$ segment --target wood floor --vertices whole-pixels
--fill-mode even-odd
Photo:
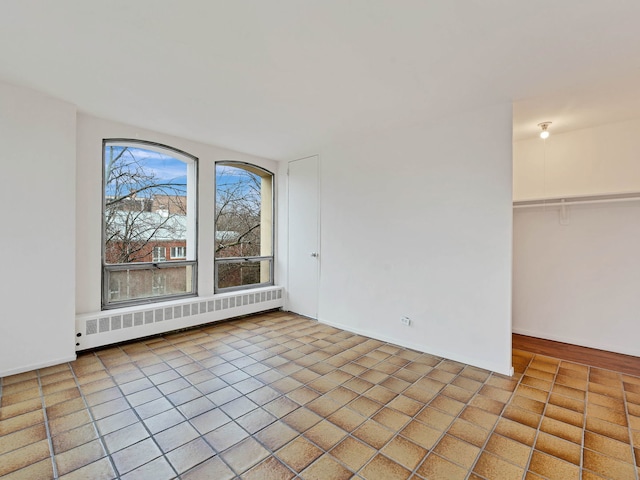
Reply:
[[[513,334],[512,347],[517,350],[522,350],[533,353],[557,358],[573,362],[628,374],[636,376],[640,376],[640,357],[633,356],[616,353],[569,344],[527,336],[517,334]]]

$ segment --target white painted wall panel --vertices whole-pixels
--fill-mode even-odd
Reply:
[[[527,140],[514,143],[514,172],[513,189],[515,201],[529,199],[546,198],[640,191],[640,118],[629,121],[611,124],[559,134],[553,134],[545,142],[537,137]]]
[[[568,225],[560,225],[558,207],[516,209],[514,215],[514,274],[513,329],[517,333],[633,355],[640,356],[640,201],[568,206]]]
[[[445,119],[436,124],[424,124],[360,137],[343,143],[330,145],[321,150],[321,276],[319,320],[370,336],[508,374],[511,366],[511,298],[512,176],[511,105],[505,104]],[[400,319],[405,314],[414,321],[411,327],[401,326]]]
[[[76,163],[75,142],[76,110],[74,106],[25,88],[0,83],[0,136],[2,175],[2,186],[0,190],[0,204],[2,208],[2,232],[0,236],[0,250],[2,257],[0,300],[2,307],[0,326],[0,377],[62,362],[75,358],[74,313],[75,261],[75,167]]]

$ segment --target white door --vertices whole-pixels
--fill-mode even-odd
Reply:
[[[319,187],[318,176],[319,160],[317,156],[306,158],[289,162],[288,175],[288,299],[287,307],[291,311],[317,320],[318,312],[318,300],[320,261],[319,242]]]

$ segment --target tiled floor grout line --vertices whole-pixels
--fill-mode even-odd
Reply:
[[[421,468],[422,464],[426,461],[429,456],[438,454],[432,450],[446,435],[449,429],[445,429],[438,437],[436,441],[433,442],[433,446],[427,450],[427,454],[420,460],[412,472],[412,475],[417,475],[417,471]],[[441,392],[446,387],[444,386],[436,393],[413,417],[414,419],[428,408],[432,408],[430,406],[433,401]],[[424,374],[421,378],[427,377],[432,370],[437,368],[441,364],[447,361],[444,357],[440,362],[433,367],[431,371]],[[464,410],[463,407],[448,425],[451,425],[458,419]],[[464,370],[464,366],[455,376],[454,379],[460,376],[460,375]],[[490,377],[489,374],[482,384],[484,386]],[[480,386],[472,398],[477,394],[481,388]],[[452,384],[453,379],[447,384],[446,385]],[[436,407],[432,407],[439,411],[441,411]]]
[[[38,385],[40,393],[40,397],[42,408],[45,430],[47,438],[50,454],[50,459],[52,463],[52,468],[54,480],[58,478],[58,473],[57,464],[55,460],[55,454],[54,450],[52,437],[49,425],[49,421],[46,408],[45,396],[44,394],[40,372],[39,369],[36,374],[37,375]]]
[[[151,433],[144,421],[139,417],[138,413],[135,409],[135,407],[132,407],[138,417],[146,430],[147,430],[152,438],[154,438],[154,441],[162,453],[162,457],[166,458],[167,462],[176,473],[176,478],[180,478],[180,476],[170,460],[167,457],[168,452],[165,453],[161,446],[157,444],[155,440],[155,436],[163,431],[167,430],[174,427],[169,427],[155,434]],[[226,462],[222,456],[222,452],[219,451],[207,440],[205,435],[200,434],[199,438],[200,438],[215,452],[215,456],[219,457],[219,458],[230,470],[235,472],[231,466]],[[186,380],[193,387],[206,398],[211,401],[215,408],[220,408],[222,405],[217,404],[208,398],[206,394],[200,390],[197,386]],[[187,423],[191,424],[191,419],[187,418],[179,409],[179,405],[175,405],[171,400],[167,398],[168,401],[172,404],[173,408],[177,410]],[[180,351],[186,356],[190,358],[201,367],[208,372],[209,370],[208,368],[201,364],[201,362],[195,359],[190,355],[184,352],[177,347],[179,351]],[[155,388],[158,388],[158,386],[173,380],[171,380],[157,384],[150,380],[148,375],[143,371],[143,374],[145,374],[145,378],[149,379]],[[169,368],[169,370],[176,371],[175,368],[170,365],[160,356],[158,356],[162,359],[162,363],[165,363]],[[208,457],[210,458],[205,459],[201,462],[197,464],[190,467],[190,469],[195,468],[208,460],[213,457]],[[235,419],[231,418],[231,422],[235,423],[241,428],[243,427],[236,423]],[[172,451],[181,447],[179,446],[171,450]],[[185,377],[177,372],[181,376],[178,378],[183,378]],[[164,398],[168,396],[163,394]],[[152,461],[156,459],[150,460]],[[218,378],[220,377],[215,376]],[[232,385],[227,385],[230,386]]]
[[[235,418],[230,417],[232,421],[228,423],[233,423],[235,424],[240,428],[248,433],[249,433],[249,437],[246,438],[251,438],[255,440],[257,442],[264,448],[273,455],[276,453],[270,449],[256,438],[254,438],[256,434],[278,421],[282,419],[278,419],[270,424],[265,426],[259,430],[253,433],[253,434],[247,431],[242,425],[237,422],[237,418]],[[216,453],[216,454],[230,469],[232,471],[238,476],[243,474],[247,472],[246,471],[239,474],[238,475],[232,467],[232,466],[227,463],[222,456],[223,453],[228,450],[232,448],[239,443],[243,441],[244,441],[244,439],[237,443],[233,445],[228,446],[225,450],[221,451],[219,451],[215,448],[208,442],[204,436],[202,436],[202,437]],[[258,405],[255,401],[254,403],[259,406],[255,409],[254,409],[249,412],[247,412],[239,417],[238,418],[240,418],[245,415],[250,413],[258,409],[263,409],[263,405]],[[228,385],[228,387],[234,388],[237,391],[242,394],[242,397],[247,397],[245,396],[247,395],[240,392],[233,386],[235,384],[229,384],[222,379],[221,379],[224,383]],[[216,407],[216,408],[220,408],[225,405],[235,400],[235,399],[225,403],[219,405],[212,401]],[[287,468],[293,473],[295,474],[295,473],[291,467],[281,462],[281,464]],[[283,397],[287,395],[278,391],[281,395],[270,401],[272,401]],[[198,361],[200,365],[208,371],[211,371],[207,368]],[[216,378],[220,378],[220,377],[212,372],[209,372],[216,376]],[[255,378],[252,374],[249,378]],[[247,471],[251,469],[254,466],[250,466],[248,470]],[[190,358],[193,358],[191,355],[187,354]],[[250,354],[245,354],[245,356],[249,356],[250,358]],[[232,363],[230,362],[229,362],[225,360],[226,363]],[[197,385],[194,385],[196,389],[197,389]],[[264,386],[268,386],[269,385],[263,384]],[[303,434],[299,434],[298,437],[302,435]],[[203,393],[200,389],[199,392]],[[238,370],[242,371],[242,368]],[[223,411],[226,416],[226,412]],[[291,441],[295,440],[295,438],[291,440]],[[194,359],[194,361],[197,361],[195,358]],[[203,395],[206,397],[205,393]],[[266,357],[269,358],[273,358],[271,357]],[[260,463],[261,459],[258,463]],[[269,369],[272,370],[273,368]],[[227,387],[222,387],[225,388]]]
[[[517,388],[520,384],[523,376],[521,376],[514,387],[508,400],[504,404],[501,411],[496,420],[480,450],[481,452],[485,452],[486,447],[494,434],[496,428],[499,422],[502,417],[502,414],[511,402],[516,393]],[[466,478],[468,479],[472,474],[480,475],[475,473],[474,470],[477,464],[481,457],[479,453],[471,466],[468,470]],[[487,383],[492,377],[494,374],[492,371],[483,384],[483,385],[487,385]],[[472,399],[479,395],[481,388],[479,388],[472,398]],[[522,477],[526,474],[526,468],[525,470]]]
[[[580,462],[580,473],[582,478],[584,470],[584,453],[586,446],[586,440],[585,438],[587,430],[587,423],[589,403],[589,383],[591,375],[591,366],[587,366],[587,373],[585,390],[584,401],[583,425],[583,429],[581,437],[582,445],[581,443]]]
[[[623,399],[623,404],[625,412],[625,417],[627,424],[627,430],[629,437],[629,446],[631,453],[631,458],[635,459],[633,436],[631,425],[629,409],[627,399],[627,392],[624,383],[624,379],[622,375],[620,375],[620,381],[622,385]],[[636,476],[636,480],[640,480],[640,468],[636,468],[635,474]],[[585,423],[586,421],[586,414],[585,416]],[[638,447],[640,448],[640,444]]]
[[[541,414],[536,428],[534,437],[528,459],[524,467],[525,476],[529,469],[533,456],[536,451],[536,447],[541,430],[542,421],[544,420],[553,388],[555,384],[555,380],[559,371],[561,362],[559,361],[555,372],[545,401],[545,405]],[[531,365],[537,358],[539,354],[535,354],[531,359],[529,363],[523,373],[520,382],[524,377],[531,366]],[[538,474],[542,477],[544,475]]]
[[[272,319],[266,317],[249,324],[251,328],[245,328],[238,322],[233,321],[229,322],[228,327],[222,330],[217,330],[214,326],[195,331],[195,335],[191,336],[187,333],[170,334],[165,337],[161,337],[154,341],[132,342],[130,348],[123,346],[116,346],[105,349],[105,354],[101,356],[94,353],[93,357],[103,367],[99,372],[104,372],[105,376],[113,382],[113,387],[104,387],[97,382],[103,381],[98,375],[91,380],[80,383],[85,377],[76,375],[75,368],[79,365],[72,362],[66,364],[74,379],[75,385],[78,389],[89,418],[91,427],[97,432],[101,447],[109,461],[115,475],[119,475],[114,460],[106,447],[106,443],[97,426],[98,422],[93,412],[94,408],[99,405],[105,405],[96,415],[109,412],[108,415],[103,415],[101,419],[120,413],[119,409],[127,405],[135,417],[137,423],[141,423],[144,430],[148,436],[144,439],[151,438],[153,443],[160,452],[160,456],[148,461],[152,462],[159,458],[163,459],[163,463],[168,463],[176,478],[181,478],[177,473],[178,469],[169,459],[168,454],[175,449],[188,444],[191,440],[177,447],[172,446],[166,453],[160,446],[160,439],[156,440],[157,435],[175,426],[164,427],[153,435],[150,429],[142,418],[146,412],[138,412],[138,408],[142,405],[163,398],[171,410],[177,411],[181,419],[179,425],[185,423],[193,428],[196,424],[191,423],[194,419],[211,411],[219,409],[221,413],[225,413],[229,419],[228,423],[236,426],[249,436],[219,451],[205,438],[206,432],[201,434],[198,428],[199,437],[192,439],[200,438],[211,450],[214,455],[199,463],[189,466],[185,473],[193,470],[202,464],[207,462],[216,456],[237,478],[248,473],[269,459],[272,459],[296,478],[304,477],[304,472],[322,458],[326,456],[329,462],[334,462],[352,473],[353,478],[368,476],[370,469],[373,473],[373,468],[367,469],[379,455],[386,463],[390,458],[391,462],[408,469],[412,478],[426,475],[418,472],[431,456],[439,458],[436,463],[444,461],[463,468],[467,470],[465,478],[476,477],[488,478],[478,474],[474,470],[483,455],[492,453],[487,457],[492,459],[494,455],[504,462],[524,470],[523,477],[529,470],[538,440],[542,432],[542,424],[548,412],[556,422],[554,418],[567,418],[567,420],[557,420],[565,422],[568,428],[574,428],[569,425],[577,425],[576,416],[571,416],[569,411],[563,412],[565,408],[577,413],[578,403],[565,403],[562,398],[574,400],[578,399],[567,388],[580,390],[577,380],[572,381],[571,373],[562,370],[563,360],[558,358],[547,355],[531,354],[526,356],[526,366],[523,359],[517,370],[522,372],[512,376],[513,384],[490,383],[493,378],[500,379],[506,377],[488,371],[484,380],[479,381],[480,376],[475,376],[469,370],[469,377],[465,377],[464,372],[468,365],[424,354],[425,359],[437,359],[437,363],[433,365],[425,363],[430,368],[426,372],[407,367],[414,362],[420,363],[419,358],[423,355],[416,351],[417,357],[399,357],[407,362],[400,364],[388,360],[399,353],[384,352],[383,348],[393,345],[386,342],[382,342],[359,335],[351,334],[345,337],[339,337],[346,332],[331,327],[319,324],[311,324],[306,320],[297,321],[293,319],[292,323],[287,320],[276,321],[276,318]],[[543,407],[533,435],[523,431],[517,435],[533,436],[533,442],[530,447],[528,441],[519,440],[520,437],[509,434],[502,430],[498,434],[496,430],[501,420],[509,418],[509,425],[517,424],[521,427],[529,427],[533,424],[532,418],[519,416],[503,417],[504,412],[514,401],[520,387],[524,385],[525,376],[530,369],[539,369],[539,373],[531,370],[533,379],[549,382],[549,388],[546,394]],[[262,458],[255,464],[238,473],[223,458],[223,454],[247,439],[252,439],[268,452],[268,456]],[[53,384],[63,380],[54,379],[54,377],[44,377],[43,373],[57,376],[58,371],[44,371],[36,370],[35,375],[37,382],[41,406],[43,412],[52,468],[54,472],[54,478],[58,478],[57,465],[53,448],[55,437],[52,437],[49,427],[49,421],[44,391],[53,394],[61,390]],[[300,469],[299,474],[285,459],[281,459],[275,452],[300,439],[302,439],[320,450],[320,455],[313,458],[310,463]],[[340,458],[332,456],[331,452],[335,447],[348,438],[361,442],[373,451],[372,456],[362,465],[356,469],[349,467]],[[635,412],[628,403],[634,403],[633,408],[636,409],[634,400],[637,404],[637,397],[628,392],[635,392],[635,382],[633,389],[625,390],[624,381],[625,376],[619,372],[610,371],[615,374],[622,389],[622,398],[629,439],[627,444],[631,454],[632,463],[634,478],[638,480],[638,471],[637,460],[634,460],[634,444],[633,434],[638,434],[638,431],[632,428],[636,424],[631,422],[631,413]],[[507,458],[486,449],[493,435],[522,444],[529,448],[528,457],[521,456],[522,459],[527,458],[526,463],[523,468],[516,461],[517,456]],[[470,467],[466,467],[444,450],[434,451],[446,435],[452,435],[455,440],[476,448],[478,452]],[[267,428],[280,423],[287,426],[295,431],[295,436],[282,445],[276,447],[272,450],[257,437],[260,432]],[[397,457],[391,449],[385,452],[382,451],[398,438],[405,438],[410,442],[415,443],[426,452],[413,469],[406,466],[413,464],[411,457],[403,456]],[[419,425],[429,420],[428,427],[439,431],[439,435],[432,443],[430,448],[426,448],[421,441],[415,441],[410,437],[405,437],[401,432],[412,422],[416,421]],[[577,465],[578,473],[582,473],[584,467],[585,437],[587,430],[587,413],[590,391],[590,383],[592,372],[595,367],[586,366],[587,373],[586,387],[584,387],[581,440],[579,465]],[[379,449],[369,444],[367,440],[363,440],[356,436],[356,431],[368,421],[376,422],[391,432],[391,436],[385,440],[386,435],[370,437],[377,441],[384,440]],[[314,435],[307,436],[308,432],[323,422],[327,422],[344,432],[345,436],[331,444],[323,442],[324,448],[310,438],[322,439],[317,436],[318,429]],[[470,415],[465,415],[464,420],[479,428],[483,428],[486,437],[479,448],[477,445],[481,439],[479,429],[477,435],[470,434],[459,437],[457,433],[451,433],[450,431],[454,423],[460,420],[466,409],[474,405],[474,411],[470,411]],[[343,409],[347,412],[362,415],[364,419],[362,423],[348,431],[337,424],[333,424],[329,419],[333,414]],[[275,419],[262,427],[252,433],[242,425],[250,425],[240,419],[257,411],[267,412]],[[286,422],[284,418],[299,410],[309,412],[319,415],[318,421],[312,425],[307,427],[303,423],[293,427]],[[243,397],[253,402],[256,407],[239,415],[228,413],[221,408],[233,401]],[[610,384],[611,379],[599,374],[594,379],[594,391],[606,396],[619,395]],[[528,392],[523,390],[522,397],[527,400],[541,401],[542,393],[546,389],[543,383],[526,382]],[[435,426],[439,423],[431,423],[435,418],[426,416],[418,421],[418,417],[429,408],[433,408],[435,412],[452,416],[447,426]],[[615,406],[615,416],[602,416],[602,411],[599,406],[594,413],[596,420],[611,424],[611,428],[622,423],[620,416],[620,407]],[[286,413],[273,413],[267,408],[268,404],[280,399],[286,399],[294,405],[295,409]],[[238,393],[240,396],[219,404],[209,396],[221,389],[229,388]],[[419,410],[405,410],[404,406],[409,404],[397,404],[403,410],[397,410],[389,404],[400,395],[408,400],[419,403]],[[185,404],[203,397],[207,398],[211,403],[211,409],[195,414],[201,406],[208,408],[208,404],[195,404],[183,411],[180,407]],[[164,384],[180,378],[185,385],[167,394],[159,388]],[[389,409],[394,412],[399,412],[408,417],[400,427],[393,426],[399,424],[398,420],[402,417],[375,417],[385,410]],[[592,451],[599,456],[603,456],[613,462],[618,458],[612,451],[591,447]],[[129,396],[152,388],[159,391],[160,397],[148,401],[153,395],[151,391],[148,395],[129,399]],[[549,375],[544,376],[543,372],[549,372],[551,365],[537,365],[536,360],[542,360],[544,364],[549,362],[544,361],[545,356],[553,360],[554,366],[552,380],[548,381]],[[488,424],[488,417],[475,415],[477,409],[497,417],[491,428],[487,429],[483,426]],[[11,388],[11,402],[22,402],[28,400],[28,395],[23,396],[26,400],[18,400],[18,395],[25,387]],[[209,380],[219,379],[223,387],[217,388],[211,392],[205,394],[210,388],[217,387],[217,383],[212,383],[206,386],[203,384],[210,379],[205,380],[204,371],[213,377]],[[447,407],[446,402],[436,406],[432,406],[437,398],[442,398],[443,400],[461,402],[460,410],[454,414],[456,404],[448,403],[452,408]],[[267,389],[263,396],[256,396],[254,400],[250,394],[265,387],[269,388],[278,396],[266,400],[270,394]],[[458,382],[454,386],[453,382],[463,377],[478,382],[478,386],[473,390],[466,390],[475,386],[472,384],[466,384]],[[336,402],[338,409],[327,413],[333,406],[326,403],[309,404],[323,398]],[[103,401],[99,401],[93,405],[89,406],[89,400],[94,401],[102,398],[101,396],[88,398],[87,395],[104,391],[106,392]],[[606,439],[616,440],[617,437],[608,435],[600,432],[599,424],[594,423],[591,428],[598,428],[592,431],[602,436]],[[486,393],[481,393],[482,388],[491,384],[492,389],[499,389],[503,392],[508,392],[507,385],[510,391],[508,397],[496,390],[491,391],[487,389]],[[536,414],[540,409],[536,407],[530,410],[518,402],[514,407]],[[556,441],[569,441],[568,438],[574,438],[554,433],[546,435],[552,435]],[[437,384],[426,382],[420,385],[415,385],[420,381],[427,378],[444,384],[436,390]],[[573,461],[565,459],[570,457],[558,457],[550,453],[543,456],[548,455],[554,459],[563,461],[574,466]],[[0,378],[0,401],[3,394],[7,393],[5,380]],[[307,400],[309,396],[303,391],[295,395],[293,394],[303,387],[318,397]],[[442,368],[448,361],[458,365],[461,369],[454,373],[455,369],[449,368]],[[559,397],[551,403],[551,399],[554,394],[555,384],[568,390],[558,389]],[[17,431],[10,423],[8,432],[13,433],[29,428],[27,423]],[[255,388],[253,384],[249,382],[243,386],[239,383],[252,379],[260,383],[261,387]],[[415,397],[403,394],[412,386],[416,386]],[[248,375],[246,379],[237,380],[241,375],[234,377],[233,373],[242,372]],[[360,399],[375,402],[374,404],[361,403],[357,405],[351,403]],[[120,398],[124,400],[123,404],[118,403],[108,406],[106,404]],[[144,379],[149,383],[146,387],[144,383],[134,386],[133,382]],[[353,379],[361,379],[362,383],[354,383],[348,386],[344,386]],[[282,382],[275,386],[273,384],[285,379],[292,379],[298,383],[288,382]],[[313,355],[313,363],[308,363],[303,360],[309,355]],[[439,374],[437,370],[454,375],[447,380],[446,376]],[[159,375],[167,372],[168,380],[161,377],[154,378],[154,375]],[[270,321],[274,321],[272,332],[265,332],[269,327]],[[88,374],[95,373],[92,368],[86,368],[83,373]],[[622,430],[616,426],[614,431],[622,437]],[[69,432],[76,428],[67,426],[71,430],[61,430],[58,434]],[[356,336],[359,340],[356,344],[348,340]],[[419,390],[423,390],[432,397],[422,396]],[[189,377],[203,371],[202,377]],[[324,379],[324,383],[312,384],[318,379]],[[349,375],[346,380],[336,371]],[[182,396],[171,397],[174,393],[183,392]],[[471,404],[479,397],[485,398],[473,405]],[[332,359],[346,352],[350,353],[340,358]],[[253,364],[267,369],[258,368],[250,369]],[[498,414],[498,408],[497,401],[503,406]],[[395,380],[409,382],[405,386]],[[387,400],[389,392],[393,392],[394,396]],[[151,418],[164,412],[163,411],[147,417]],[[68,405],[77,408],[78,402]],[[603,403],[603,408],[608,408],[609,403]],[[117,390],[119,397],[112,398],[111,393],[115,396]],[[54,398],[57,402],[65,395]],[[513,418],[522,418],[522,422],[511,419]],[[197,398],[184,399],[197,394]],[[128,426],[117,428],[114,432],[121,430]],[[131,469],[135,470],[147,464],[147,463]],[[568,364],[585,365],[568,361]],[[394,381],[382,384],[393,377]],[[361,390],[368,385],[362,382],[368,382],[369,386],[365,390]],[[150,412],[157,409],[153,407],[146,411]],[[606,388],[611,388],[611,393],[607,393]],[[460,389],[464,390],[471,396],[467,396]],[[331,396],[331,392],[336,392],[336,397]],[[85,388],[88,386],[93,384],[95,388]],[[13,451],[2,451],[3,455]],[[262,356],[265,351],[270,356]],[[157,370],[165,366],[167,370]],[[378,409],[368,414],[374,407]],[[609,369],[596,369],[605,372]],[[271,376],[262,374],[272,372]],[[601,403],[599,395],[596,402]],[[391,365],[396,366],[395,370],[391,369]],[[66,410],[65,416],[72,411]],[[115,387],[112,393],[107,391]],[[624,460],[626,463],[628,468],[629,460]],[[218,366],[218,373],[213,373]],[[348,398],[351,394],[356,395],[352,398]],[[506,398],[505,402],[497,399]],[[55,409],[58,413],[66,409],[61,410]],[[210,349],[201,345],[209,345]],[[354,358],[350,355],[358,353]],[[418,374],[417,378],[410,374]],[[194,389],[187,393],[186,389]],[[127,389],[128,383],[133,384]],[[68,472],[74,472],[83,467]],[[169,378],[173,374],[178,376]],[[635,415],[633,421],[638,420]],[[296,376],[297,371],[302,373]],[[423,397],[425,400],[416,400]],[[462,437],[470,439],[465,441]],[[542,446],[546,451],[548,447]],[[317,365],[316,369],[310,368]],[[223,378],[226,374],[230,377]],[[86,396],[85,389],[89,392]],[[137,404],[142,399],[143,403]],[[251,363],[245,363],[251,359]],[[400,374],[403,370],[406,374]],[[494,403],[488,403],[489,399]],[[487,475],[486,469],[483,475]],[[206,368],[205,364],[211,365]],[[169,387],[167,391],[173,390]],[[45,447],[41,444],[39,448]],[[227,368],[234,368],[228,371]],[[559,379],[562,373],[563,378]],[[243,450],[236,450],[237,453]],[[360,359],[362,363],[357,363]],[[558,381],[563,382],[558,385]],[[343,393],[341,389],[346,389]],[[360,407],[364,407],[361,412]],[[514,410],[515,415],[518,410]],[[51,415],[55,414],[51,410]],[[213,431],[221,427],[216,427]],[[359,371],[360,367],[364,370]],[[14,416],[22,415],[19,413]],[[468,425],[462,423],[459,425]],[[121,449],[130,447],[126,446]],[[410,349],[402,349],[408,351]],[[366,357],[366,361],[362,360]],[[158,369],[154,369],[156,365]],[[538,473],[539,476],[544,477]]]
[[[82,389],[82,385],[80,384],[76,373],[71,365],[69,363],[69,369],[73,377],[78,389],[84,405],[87,412],[91,420],[92,426],[97,434],[98,439],[113,470],[116,474],[116,478],[120,478],[118,471],[109,451],[104,441],[103,435],[101,433],[99,429],[95,418],[93,412],[86,399],[86,397]],[[104,366],[99,358],[95,356],[98,360]],[[58,478],[56,475],[54,478]]]
[[[283,416],[282,418],[276,418],[276,420],[270,424],[266,425],[259,430],[255,432],[252,434],[248,432],[250,437],[248,438],[252,438],[262,446],[266,451],[271,452],[272,455],[275,455],[275,451],[271,449],[266,445],[258,440],[254,438],[255,435],[264,429],[270,427],[268,426],[272,425],[278,421],[282,421]],[[222,458],[222,453],[234,447],[236,444],[229,446],[223,451],[219,451],[207,442],[213,450],[217,452],[217,454],[224,463],[234,472],[233,468],[224,461],[224,458]],[[202,367],[208,371],[210,371],[210,369],[201,364],[198,360],[193,357],[188,353],[181,350],[180,349],[179,345],[175,344],[173,345],[177,348],[190,358],[196,362]],[[292,439],[284,445],[283,445],[277,448],[279,449],[283,448],[287,445],[295,441],[296,439],[301,437],[308,441],[312,442],[308,439],[305,438],[303,434],[298,432],[298,434]],[[289,398],[286,393],[283,393],[277,390],[280,395],[277,397],[273,399],[266,403],[269,403],[279,398],[285,397]],[[234,423],[240,428],[246,431],[242,426],[242,425],[237,422],[237,419],[231,418],[231,422]],[[285,464],[281,462],[282,466],[283,465],[296,475],[296,477],[298,476],[294,470],[288,465]],[[230,401],[223,404],[218,405],[213,402],[216,407],[216,408],[220,408],[234,400],[230,400]],[[264,405],[257,405],[259,406],[255,409],[254,409],[250,411],[254,411],[258,409],[263,409]],[[296,409],[305,407],[304,406],[304,405],[297,404],[299,405]],[[319,448],[324,452],[327,453],[325,450],[320,447],[321,446],[315,445]],[[234,388],[233,384],[229,384],[226,382],[229,387]],[[246,413],[237,418],[239,418],[252,412],[246,412]],[[226,345],[228,345],[235,342],[225,342]],[[267,357],[267,359],[278,355],[280,354],[274,354],[273,356]],[[212,372],[210,372],[218,378],[221,378]],[[269,370],[277,369],[277,367],[273,367]],[[295,338],[291,337],[290,336],[290,340],[295,340]],[[230,363],[233,365],[230,361],[225,361],[225,363]],[[308,385],[309,382],[303,384],[304,386]],[[241,393],[243,397],[244,395],[246,398],[246,394],[242,394],[242,392],[238,392]],[[246,356],[252,356],[249,354],[243,354]],[[205,396],[206,396],[201,390],[197,390],[201,392]],[[295,362],[287,360],[289,361],[287,362],[293,363]],[[250,378],[255,378],[255,376],[250,376]],[[197,384],[193,386],[197,389]],[[235,367],[241,370],[243,369],[237,367]],[[202,438],[206,441],[207,441],[206,438]],[[315,363],[318,363],[322,360],[319,360],[319,361]],[[335,388],[339,387],[338,386],[337,384]],[[246,472],[242,472],[240,475],[244,473]],[[234,350],[238,350],[233,347],[230,347],[236,349]],[[263,384],[265,386],[269,386],[264,384]],[[223,382],[225,381],[221,379]],[[299,403],[297,402],[293,401],[296,403]],[[251,466],[249,469],[252,468]],[[305,367],[300,367],[303,368]],[[235,382],[238,383],[240,382]],[[298,388],[300,387],[295,387]],[[289,412],[292,413],[294,412]]]
[[[384,447],[391,443],[392,440],[398,436],[401,436],[401,429],[397,429],[394,434],[381,448],[377,449],[373,456],[363,464],[360,468],[356,473],[363,472],[366,467],[376,458],[376,454],[380,454],[384,455],[382,451]],[[413,422],[416,416],[417,416],[428,407],[428,403],[422,406],[403,426],[404,429],[412,420]],[[430,371],[421,375],[414,383],[416,383],[420,380],[426,377],[428,373],[437,367],[437,365],[441,364],[444,360],[442,357],[439,362],[433,368],[432,366]],[[417,470],[424,460],[429,454],[428,452],[423,459],[419,462],[415,469],[411,471],[412,475]],[[359,441],[362,441],[358,437],[354,437]],[[370,415],[368,419],[373,419]],[[351,435],[352,431],[348,434]]]
[[[161,453],[160,457],[155,457],[144,464],[135,467],[130,471],[133,471],[161,457],[166,458],[166,454],[165,453],[157,442],[154,434],[149,429],[135,408],[130,402],[123,390],[122,390],[120,382],[116,381],[109,368],[104,363],[100,357],[96,355],[97,359],[102,364],[110,378],[114,381],[118,390],[129,407],[138,420],[139,422],[149,435],[149,437],[153,442]],[[129,473],[129,472],[120,473],[116,466],[115,462],[112,456],[113,455],[108,449],[103,439],[105,435],[101,433],[96,422],[95,427],[98,429],[99,437],[107,455],[118,478]],[[176,474],[176,478],[180,478],[171,461],[167,461],[167,462]],[[121,352],[130,358],[128,354],[120,348]],[[93,419],[93,414],[90,407],[88,409]],[[140,443],[146,440],[145,438],[135,443]],[[118,415],[116,413],[103,418],[108,418],[109,416]],[[145,373],[144,378],[148,378]],[[135,368],[139,368],[137,364]],[[130,447],[128,446],[120,450]],[[113,432],[117,431],[122,429],[118,429]],[[128,428],[126,426],[121,428]]]
[[[327,392],[323,393],[315,389],[311,386],[309,384],[315,380],[312,380],[302,385],[312,389],[315,392],[319,394],[320,396],[327,395],[331,392],[341,387],[346,388],[349,387],[344,387],[344,383],[346,383],[346,381],[340,384],[338,384],[333,388]],[[293,442],[296,438],[303,437],[308,441],[320,448],[323,452],[328,453],[337,445],[333,445],[329,450],[326,450],[320,446],[316,444],[311,440],[306,438],[303,433],[299,433],[297,437],[291,440],[289,443]],[[381,453],[385,446],[389,444],[395,438],[401,434],[397,430],[390,438],[381,448],[377,449],[373,446],[377,453]],[[361,365],[357,364],[357,360],[366,356],[367,354],[379,349],[379,347],[364,353],[343,365],[354,364]],[[347,402],[350,403],[361,397],[370,398],[366,397],[365,393],[374,387],[373,386],[361,393],[356,392],[351,390],[358,395],[353,399]],[[356,429],[360,427],[355,427],[357,428],[350,432],[345,432],[348,434],[343,438],[351,438],[356,441],[361,442],[362,440],[357,437],[353,436],[353,431],[358,430]],[[361,473],[366,467],[376,456],[375,454],[356,471]],[[426,406],[425,404],[417,413],[406,422],[402,428],[412,421],[412,419],[420,413]],[[386,405],[381,405],[383,406],[367,418],[367,420],[373,420],[373,416],[383,409]],[[387,357],[372,365],[365,370],[373,370],[375,366],[383,362]],[[421,379],[427,376],[426,372],[420,376],[416,381],[416,382]],[[348,408],[356,413],[359,413],[350,408],[346,403],[343,407]],[[343,465],[350,470],[351,470],[348,466],[340,461],[337,461]],[[334,371],[339,370],[343,367],[336,367]],[[398,397],[401,393],[394,392]],[[438,364],[442,363],[444,360],[442,358]],[[397,368],[399,369],[395,371],[401,370],[404,366]],[[388,377],[394,375],[392,374],[388,374]],[[386,343],[383,345],[391,345]],[[374,385],[380,385],[379,383]],[[305,407],[302,404],[301,407]],[[354,473],[355,476],[358,473]],[[309,403],[314,400],[311,400]],[[432,367],[432,369],[436,367]],[[286,394],[283,395],[286,396]]]

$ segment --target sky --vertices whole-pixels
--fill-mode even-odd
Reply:
[[[157,183],[173,184],[177,185],[184,184],[184,189],[186,193],[187,169],[187,164],[183,161],[167,154],[152,150],[136,147],[125,147],[129,150],[124,155],[131,154],[136,158],[137,164],[143,167],[147,173],[154,175]],[[114,154],[117,154],[125,148],[120,146],[113,146],[107,145],[105,148],[105,158],[109,157],[112,147]],[[107,195],[113,194],[113,189],[107,184],[106,189]]]
[[[163,152],[146,148],[115,145],[105,145],[105,159],[118,154],[126,147],[128,151],[124,155],[134,155],[137,165],[143,167],[147,173],[154,175],[157,183],[183,185],[186,193],[187,169],[187,162]],[[216,169],[216,183],[219,187],[242,184],[248,181],[248,176],[256,177],[258,176],[241,168],[228,165],[218,165]],[[114,191],[112,185],[106,185],[106,195],[113,195]],[[247,193],[249,189],[248,185],[241,187],[241,192]],[[153,193],[153,190],[147,190],[147,193]],[[130,156],[125,160],[130,163]],[[147,196],[142,193],[138,196]],[[124,192],[128,191],[125,187]]]

